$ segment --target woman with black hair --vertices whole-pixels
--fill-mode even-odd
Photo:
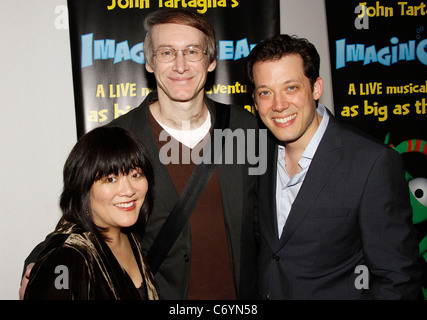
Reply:
[[[149,268],[137,237],[142,237],[147,221],[152,209],[154,180],[152,166],[145,148],[132,133],[117,127],[99,127],[82,136],[72,150],[65,164],[63,174],[64,186],[60,201],[60,206],[63,214],[47,245],[32,269],[25,293],[25,299],[112,299],[116,300],[139,299],[159,299],[153,276]]]

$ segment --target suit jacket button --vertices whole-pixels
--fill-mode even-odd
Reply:
[[[188,255],[186,254],[185,253],[184,257],[183,257],[185,262],[188,262],[190,260]]]
[[[275,252],[272,256],[273,260],[275,261],[279,261],[280,259],[279,255],[276,253]]]

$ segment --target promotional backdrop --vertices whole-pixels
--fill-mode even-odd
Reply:
[[[216,33],[218,52],[218,61],[216,69],[208,80],[210,85],[206,90],[207,95],[216,101],[240,105],[249,111],[253,111],[251,94],[247,92],[247,87],[244,82],[243,61],[255,44],[266,38],[278,33],[280,29],[279,0],[188,0],[184,1],[142,0],[68,0],[71,48],[76,110],[77,132],[79,136],[97,126],[102,125],[138,106],[154,87],[154,77],[145,71],[145,61],[143,51],[143,43],[146,32],[143,27],[144,18],[151,11],[163,8],[178,7],[190,7],[207,16],[213,25]]]
[[[417,0],[402,1],[396,0],[368,1],[358,1],[354,0],[342,1],[325,0],[327,16],[335,113],[337,118],[370,134],[394,148],[401,154],[405,164],[406,175],[413,211],[413,219],[420,244],[420,254],[424,269],[423,287],[427,289],[427,145],[427,34],[426,23],[427,7],[424,2]],[[427,298],[427,290],[423,292]]]

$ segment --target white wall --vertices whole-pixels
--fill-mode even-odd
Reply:
[[[70,52],[68,30],[58,28],[54,21],[61,15],[54,10],[66,4],[66,0],[0,0],[0,38],[2,42],[0,53],[0,211],[1,218],[0,229],[0,299],[17,299],[22,269],[24,260],[35,245],[44,239],[45,235],[52,231],[60,215],[58,201],[62,186],[62,169],[64,162],[76,140],[76,134]],[[329,82],[326,22],[323,0],[281,0],[282,32],[295,34],[306,37],[317,45],[322,56],[322,75],[326,81],[325,88],[331,88]],[[332,106],[330,92],[325,92],[322,102],[328,106]]]
[[[52,231],[59,217],[58,200],[62,186],[62,168],[65,160],[76,139],[73,90],[68,30],[55,28],[55,7],[66,4],[66,0],[0,0],[0,37],[1,41],[0,60],[0,191],[0,212],[1,216],[0,229],[0,299],[17,299],[20,279],[24,260],[35,245],[43,239],[46,234]]]
[[[333,113],[333,100],[331,80],[331,75],[328,36],[326,13],[324,0],[280,0],[281,32],[292,35],[294,34],[300,37],[306,38],[315,45],[319,53],[321,59],[320,70],[320,75],[323,79],[324,83],[324,90],[320,102],[326,106]]]

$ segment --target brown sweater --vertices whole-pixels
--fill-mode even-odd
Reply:
[[[236,299],[236,295],[232,276],[230,259],[222,203],[220,187],[217,171],[215,170],[212,175],[195,208],[189,220],[191,229],[191,233],[192,239],[190,277],[188,299],[193,300],[225,300]],[[166,167],[173,182],[177,192],[180,195],[184,189],[187,182],[195,166],[193,162],[186,164],[181,162],[178,164],[167,164]],[[157,122],[150,113],[150,122],[159,150],[164,145],[170,141],[173,137],[168,138],[167,141],[159,141],[160,132],[164,129]],[[188,153],[192,150],[177,141],[175,143],[179,143],[180,159],[183,151]]]

